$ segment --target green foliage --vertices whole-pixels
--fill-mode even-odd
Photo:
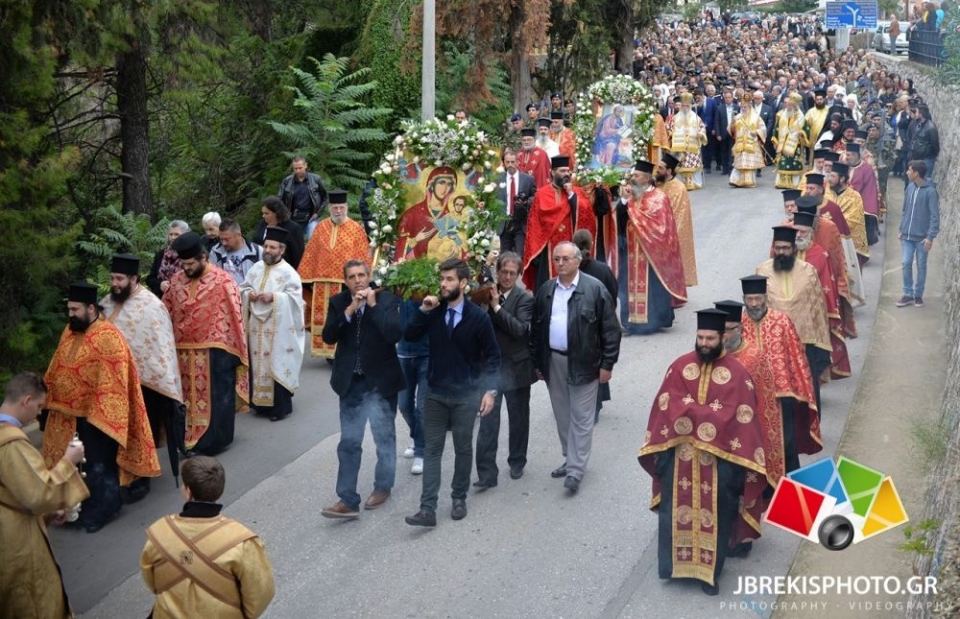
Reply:
[[[417,298],[436,293],[439,286],[439,263],[433,258],[418,258],[400,262],[387,268],[386,273],[377,275],[383,277],[383,285],[388,288],[392,288],[394,292],[404,299]]]
[[[778,10],[774,11],[764,11],[767,12],[772,12],[801,13],[817,7],[817,3],[816,0],[781,0],[779,3]],[[883,9],[883,2],[886,1],[896,4],[898,0],[881,0],[879,8]]]
[[[926,473],[931,470],[946,457],[948,446],[948,438],[950,434],[940,421],[928,421],[922,422],[918,421],[913,423],[910,428],[912,442],[917,448],[917,453],[922,455],[916,461]]]
[[[504,121],[512,114],[510,81],[506,70],[501,63],[489,63],[485,79],[487,87],[493,96],[492,100],[472,101],[472,89],[467,78],[471,67],[475,61],[473,48],[466,46],[461,46],[451,41],[445,41],[443,45],[443,62],[437,76],[436,93],[436,100],[438,115],[446,113],[453,114],[458,108],[469,108],[471,119],[479,124],[484,131],[491,135],[500,135]]]
[[[96,211],[93,222],[97,230],[78,241],[77,246],[81,253],[91,260],[102,263],[104,267],[115,253],[131,253],[139,256],[142,264],[150,264],[154,255],[165,243],[165,237],[169,221],[164,218],[153,224],[145,214],[122,213],[114,206],[109,206]]]
[[[943,26],[946,33],[944,40],[944,51],[946,55],[946,60],[937,73],[938,80],[942,83],[956,85],[960,85],[960,4],[954,4],[945,15]]]
[[[736,11],[742,9],[748,5],[748,0],[717,0],[717,3],[721,12]]]
[[[703,8],[699,3],[691,2],[683,4],[682,11],[682,16],[685,21],[691,22],[696,20]]]
[[[267,122],[293,149],[285,154],[289,156],[302,155],[310,161],[313,169],[333,185],[360,190],[368,179],[370,170],[360,167],[373,158],[375,147],[384,145],[389,136],[377,126],[391,114],[391,109],[365,106],[364,99],[376,89],[377,83],[361,81],[371,72],[365,68],[347,74],[347,59],[328,54],[323,61],[311,58],[315,66],[316,75],[294,67],[290,68],[300,85],[289,87],[296,95],[293,105],[298,109],[300,120],[284,123],[272,121]]]
[[[903,531],[905,540],[899,547],[900,551],[914,553],[923,556],[929,556],[933,554],[934,550],[933,539],[941,525],[940,521],[933,519],[926,519],[916,524],[908,524]]]
[[[399,129],[401,120],[408,117],[420,118],[421,78],[419,58],[410,58],[411,49],[418,54],[421,48],[419,42],[410,40],[410,25],[415,8],[422,6],[418,0],[366,0],[369,5],[369,10],[357,53],[354,58],[356,63],[370,68],[372,78],[378,85],[371,99],[373,105],[394,110],[386,129],[393,133]]]
[[[41,3],[6,2],[1,12],[0,30],[0,120],[0,264],[0,288],[5,296],[0,308],[0,384],[12,373],[25,370],[43,371],[48,361],[48,355],[64,325],[63,296],[77,264],[70,253],[79,229],[76,212],[63,198],[79,159],[76,149],[58,149],[50,140],[44,114],[55,92],[54,73],[58,51],[49,44],[51,25]]]

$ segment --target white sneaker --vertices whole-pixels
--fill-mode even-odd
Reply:
[[[423,458],[415,457],[411,469],[411,474],[416,475],[421,475],[423,472]]]
[[[402,457],[409,459],[409,458],[413,458],[415,453],[413,444],[412,445],[407,448],[406,448],[402,454]]]

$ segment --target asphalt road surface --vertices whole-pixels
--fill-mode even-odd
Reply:
[[[502,424],[499,487],[468,497],[469,517],[456,523],[450,519],[448,486],[452,468],[451,444],[448,440],[436,530],[407,527],[402,518],[417,511],[421,482],[409,473],[410,460],[398,459],[397,485],[388,504],[349,523],[322,519],[320,509],[335,502],[337,403],[328,385],[329,371],[324,361],[306,361],[292,419],[279,423],[251,417],[240,418],[235,444],[221,457],[227,471],[226,514],[245,522],[262,535],[273,563],[278,592],[266,615],[277,618],[346,616],[553,617],[727,617],[768,616],[773,596],[735,596],[738,575],[786,575],[799,540],[784,532],[767,529],[748,558],[728,560],[721,578],[719,597],[706,597],[695,582],[661,582],[656,573],[657,516],[648,510],[651,480],[636,461],[652,399],[669,362],[694,346],[695,310],[740,294],[738,277],[751,273],[767,254],[773,225],[782,222],[782,202],[769,167],[757,190],[731,189],[720,174],[708,175],[705,189],[692,193],[700,285],[689,290],[689,301],[670,330],[653,336],[624,338],[612,383],[613,401],[606,404],[594,435],[593,452],[580,492],[571,498],[548,473],[563,461],[544,384],[533,387],[529,462],[522,480],[510,480],[505,467],[506,423]],[[138,556],[144,540],[143,530],[153,519],[179,508],[180,499],[169,475],[154,482],[152,494],[139,504],[125,507],[120,517],[97,534],[56,530],[52,536],[73,605],[87,617],[145,617],[152,602],[138,574]],[[855,376],[823,387],[823,456],[834,454],[872,331],[882,260],[882,242],[864,272],[869,303],[856,311],[860,338],[848,342]],[[374,451],[368,432],[359,491],[365,497],[372,489]],[[406,445],[406,427],[398,415],[398,451]]]

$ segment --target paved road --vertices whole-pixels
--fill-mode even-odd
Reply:
[[[326,384],[328,369],[312,361],[304,370],[305,388],[296,395],[296,416],[283,424],[242,418],[237,443],[223,458],[228,472],[227,514],[250,524],[264,538],[274,565],[279,591],[267,615],[276,618],[329,616],[586,617],[695,617],[768,616],[770,611],[730,608],[743,602],[772,603],[772,596],[750,598],[732,595],[739,574],[785,575],[799,541],[787,534],[769,530],[747,559],[730,559],[720,580],[721,596],[707,599],[696,584],[660,581],[656,574],[656,517],[647,509],[651,482],[636,461],[651,401],[668,363],[694,345],[695,310],[723,298],[738,298],[740,276],[751,273],[768,251],[771,226],[782,220],[782,201],[768,171],[757,190],[731,190],[717,173],[707,177],[707,188],[692,194],[701,285],[690,290],[690,302],[668,333],[624,339],[620,362],[614,370],[613,401],[605,408],[595,434],[593,455],[579,495],[570,498],[548,472],[562,461],[545,388],[540,383],[533,389],[529,464],[522,480],[514,481],[502,473],[499,487],[468,498],[469,518],[457,523],[448,518],[449,499],[442,495],[436,530],[412,529],[402,519],[417,510],[421,482],[407,472],[408,461],[399,461],[397,487],[387,505],[352,522],[332,522],[319,517],[321,507],[333,502],[336,467],[335,403]],[[97,603],[85,617],[144,616],[151,604],[136,571],[144,524],[178,505],[168,477],[155,484],[159,491],[97,535],[57,532],[53,542],[64,562],[68,587],[80,610]],[[825,386],[823,428],[827,454],[833,454],[856,386],[855,377]],[[873,328],[883,244],[864,273],[871,301],[856,314],[861,337],[848,343],[856,377]],[[372,443],[368,439],[360,489],[363,495],[372,490]],[[447,453],[444,481],[448,483],[453,459]],[[404,436],[403,422],[398,419],[398,435]]]

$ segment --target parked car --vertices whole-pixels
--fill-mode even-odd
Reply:
[[[878,22],[876,31],[871,48],[884,52],[890,53],[892,49],[890,43],[890,22]],[[909,52],[909,43],[905,31],[901,31],[896,38],[896,54],[905,53]]]

